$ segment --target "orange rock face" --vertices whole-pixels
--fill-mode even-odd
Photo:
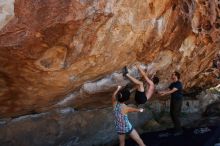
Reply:
[[[161,85],[167,82],[170,73],[174,70],[179,70],[182,74],[182,79],[186,88],[195,87],[207,87],[217,83],[214,75],[206,70],[211,67],[212,61],[214,57],[219,50],[220,11],[220,5],[219,1],[189,0],[185,1],[159,0],[128,0],[113,0],[109,1],[101,0],[97,1],[75,0],[67,0],[63,1],[55,0],[40,1],[32,0],[10,0],[0,4],[0,43],[0,117],[18,116],[20,115],[45,111],[58,106],[71,106],[83,108],[96,108],[104,106],[110,106],[110,94],[116,83],[124,82],[124,80],[113,73],[119,73],[121,68],[126,65],[130,65],[137,61],[147,64],[149,68],[156,70],[162,81]]]

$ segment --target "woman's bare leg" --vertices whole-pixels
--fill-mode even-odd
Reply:
[[[155,86],[152,80],[149,79],[147,75],[144,71],[140,66],[141,65],[137,65],[137,67],[141,74],[142,75],[149,86],[146,91],[145,94],[148,100],[149,99],[152,97],[152,96],[154,92]]]
[[[130,92],[131,93],[138,89],[138,85],[136,85],[131,89],[129,90]]]
[[[135,129],[134,128],[130,134],[131,138],[138,143],[139,146],[146,146],[144,143]]]
[[[121,135],[119,135],[119,138],[120,146],[125,146],[125,134]]]
[[[135,84],[139,86],[138,87],[137,90],[141,92],[145,91],[144,90],[143,82],[140,81],[128,74],[125,75]]]

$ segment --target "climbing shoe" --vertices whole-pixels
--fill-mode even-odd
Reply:
[[[127,73],[128,75],[128,70],[126,65],[125,68],[124,66],[122,73],[123,71],[123,75],[125,78]]]

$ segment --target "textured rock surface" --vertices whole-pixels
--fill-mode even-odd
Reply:
[[[117,135],[114,128],[114,122],[112,121],[113,117],[112,112],[112,108],[99,109],[95,110],[87,111],[81,111],[77,112],[70,108],[58,110],[52,112],[44,113],[33,115],[29,115],[17,118],[10,120],[0,121],[0,141],[1,145],[8,146],[14,146],[18,145],[27,146],[43,146],[41,145],[52,146],[56,145],[63,146],[89,146],[110,143],[117,141]],[[139,126],[144,124],[146,120],[152,119],[152,116],[149,111],[142,113],[134,113],[130,115],[130,119],[135,127],[138,125]]]
[[[51,145],[68,146],[76,146],[107,145],[108,142],[111,145],[118,140],[114,127],[112,108],[106,108],[90,110],[78,111],[72,108],[62,108],[43,113],[21,116],[17,118],[10,118],[0,119],[0,144],[6,146],[15,146],[19,145],[26,146],[32,145],[33,146]],[[219,94],[208,92],[204,92],[196,98],[200,100],[185,100],[183,104],[181,118],[182,125],[189,127],[205,125],[214,125],[219,124],[219,117],[212,117],[219,115],[219,102],[216,102]],[[169,113],[169,101],[155,100],[144,105],[145,111],[142,113],[133,113],[129,114],[129,119],[134,127],[138,130],[139,133],[165,129],[173,127]],[[206,117],[202,118],[201,110]],[[207,103],[207,99],[212,102]],[[205,98],[199,98],[201,97],[207,97]]]
[[[57,145],[62,146],[78,146],[107,145],[107,143],[111,144],[118,141],[117,135],[115,131],[112,112],[112,108],[108,108],[98,109],[87,111],[76,111],[72,108],[64,108],[66,109],[53,110],[49,112],[39,114],[22,116],[18,118],[10,119],[0,119],[0,141],[1,145],[8,146],[13,146],[17,145],[28,146],[30,145],[35,146],[40,146],[44,145],[51,146]],[[160,101],[156,101],[146,105],[146,110],[142,113],[133,113],[129,114],[129,119],[133,126],[137,129],[139,133],[155,130],[160,130],[168,127],[172,127],[172,123],[169,114],[163,114],[164,112],[169,113],[167,111],[168,105],[164,104]],[[183,107],[184,117],[182,117],[182,122],[185,124],[190,123],[199,118],[200,116],[197,111],[199,107],[196,101],[196,105],[190,104],[185,108],[185,102]],[[155,124],[155,120],[159,121],[159,123]],[[186,102],[194,103],[194,101],[188,101]],[[196,116],[192,116],[192,112]]]
[[[210,67],[215,54],[219,51],[220,5],[219,1],[203,0],[188,0],[184,1],[160,0],[98,0],[67,0],[63,1],[55,0],[14,0],[6,1],[0,0],[0,75],[0,117],[18,116],[20,115],[45,111],[58,106],[65,106],[70,105],[79,108],[90,108],[106,106],[110,105],[109,98],[114,86],[123,79],[119,74],[122,67],[129,64],[130,65],[137,61],[147,64],[149,69],[156,70],[162,81],[159,86],[164,87],[169,79],[169,74],[174,70],[179,70],[183,75],[182,79],[186,88],[195,87],[204,88],[216,84],[215,75],[211,72],[206,71]]]

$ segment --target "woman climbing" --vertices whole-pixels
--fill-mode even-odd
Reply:
[[[144,71],[140,66],[138,63],[136,66],[139,71],[148,85],[146,89],[144,87],[144,83],[142,81],[138,80],[130,75],[129,76],[127,67],[124,67],[124,71],[123,76],[125,76],[129,78],[135,85],[135,87],[129,91],[132,92],[134,90],[136,90],[135,95],[135,100],[137,104],[137,105],[146,103],[146,101],[150,99],[152,96],[154,92],[155,88],[155,84],[158,84],[159,82],[159,78],[154,76],[152,80],[148,78],[147,74]]]

